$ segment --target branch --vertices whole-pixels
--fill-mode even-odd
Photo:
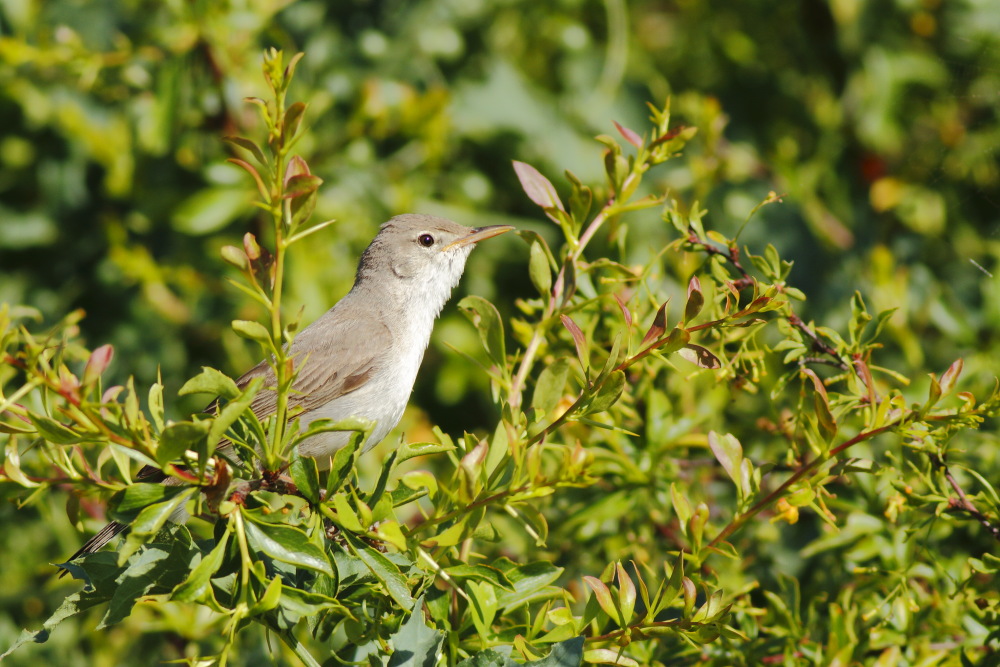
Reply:
[[[967,513],[975,519],[992,534],[995,540],[1000,541],[1000,527],[997,526],[970,501],[964,491],[954,478],[941,455],[931,458],[936,467],[941,469],[946,479],[957,495],[957,498],[949,498],[949,506],[953,509]]]

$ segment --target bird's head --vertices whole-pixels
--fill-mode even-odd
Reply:
[[[370,289],[381,285],[390,290],[402,289],[429,298],[442,294],[441,305],[461,278],[469,254],[478,242],[509,231],[514,227],[504,225],[470,228],[443,218],[416,214],[405,214],[394,217],[382,225],[379,232],[362,256],[359,264],[356,285],[364,283]]]

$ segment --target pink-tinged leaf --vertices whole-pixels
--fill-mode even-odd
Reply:
[[[800,372],[806,376],[812,381],[815,391],[815,398],[814,402],[815,410],[818,422],[824,433],[827,437],[833,437],[837,431],[837,424],[832,412],[829,401],[828,393],[824,383],[814,371],[808,368],[803,368]]]
[[[944,393],[950,393],[954,386],[963,369],[963,360],[960,358],[953,362],[947,371],[942,376],[940,383],[941,388]]]
[[[487,440],[482,440],[469,452],[462,458],[461,465],[473,478],[477,478],[489,452],[489,446]]]
[[[309,174],[303,174],[290,177],[286,184],[286,191],[282,198],[289,199],[297,198],[315,191],[323,181],[320,177]]]
[[[700,282],[697,276],[692,276],[688,286],[687,295],[687,301],[685,306],[684,319],[685,323],[690,322],[701,310],[704,304],[704,297],[701,289]]]
[[[285,173],[285,180],[286,188],[288,182],[292,177],[312,174],[305,159],[298,155],[294,155],[290,160]]]
[[[875,391],[874,381],[868,364],[859,356],[855,356],[853,360],[855,368],[857,373],[864,383],[867,390],[868,399],[870,405],[876,405],[877,401]]]
[[[585,369],[588,365],[586,357],[586,340],[582,331],[576,323],[567,315],[561,314],[560,317],[561,321],[565,327],[570,333],[573,339],[577,351],[578,357]]]
[[[256,239],[255,235],[249,232],[244,235],[243,242],[244,248],[247,258],[251,261],[257,261],[261,256],[261,252],[262,250]]]
[[[642,138],[637,133],[613,120],[615,126],[624,139],[637,148],[642,148]]]
[[[812,381],[815,391],[815,398],[814,403],[815,411],[819,425],[827,437],[833,437],[837,431],[837,424],[832,412],[829,401],[827,390],[824,383],[815,372],[808,368],[803,368],[800,372],[806,376]]]
[[[247,171],[253,178],[260,194],[264,201],[269,201],[269,196],[268,191],[260,175],[255,167],[244,160],[236,158],[228,158],[227,161],[240,167]]]
[[[583,579],[593,591],[600,607],[611,619],[621,625],[621,620],[618,611],[615,606],[610,591],[605,583],[593,576],[584,576]]]
[[[114,355],[113,347],[108,343],[95,349],[91,354],[85,367],[83,378],[83,384],[88,385],[96,381],[105,371],[109,365]]]
[[[535,204],[545,209],[553,208],[563,211],[566,211],[554,187],[548,179],[532,166],[523,162],[513,161],[513,167],[526,194]]]
[[[614,297],[621,310],[627,329],[631,329],[632,325],[632,315],[625,302],[619,294],[613,294]]]
[[[78,404],[80,400],[79,389],[81,385],[80,379],[70,372],[66,366],[59,367],[59,393],[65,398],[75,404]]]
[[[697,599],[697,589],[693,581],[689,577],[684,576],[681,581],[681,587],[683,592],[684,606],[684,611],[685,615],[691,612],[693,609]]]
[[[672,140],[688,128],[683,125],[678,125],[653,141],[651,145],[657,145]]]
[[[122,391],[124,391],[124,387],[119,385],[114,385],[105,390],[101,398],[101,403],[109,403],[115,401]]]
[[[718,357],[704,347],[694,344],[689,343],[679,350],[678,353],[681,357],[703,368],[710,369],[717,369],[721,367],[721,363]]]
[[[651,341],[658,340],[666,330],[667,308],[669,303],[669,299],[662,304],[655,315],[653,323],[645,335],[640,345],[641,348]]]
[[[800,372],[808,377],[813,383],[816,393],[822,397],[824,401],[828,403],[828,394],[825,385],[815,372],[808,368],[803,368]]]

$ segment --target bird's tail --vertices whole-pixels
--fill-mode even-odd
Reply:
[[[76,559],[81,556],[98,551],[115,537],[124,531],[129,526],[114,521],[107,523],[104,528],[92,537],[73,554],[68,560],[68,562]],[[62,577],[68,572],[64,569],[59,576]]]

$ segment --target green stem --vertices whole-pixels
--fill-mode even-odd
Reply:
[[[281,311],[286,249],[285,226],[284,172],[286,167],[287,148],[284,144],[283,128],[285,115],[285,92],[279,84],[275,89],[275,124],[271,131],[275,137],[274,156],[274,165],[272,173],[272,193],[270,205],[275,235],[274,279],[272,290],[270,314],[276,389],[275,419],[270,449],[265,458],[266,469],[273,470],[280,466],[288,414],[288,393],[290,382],[288,375],[287,354],[283,338]]]

